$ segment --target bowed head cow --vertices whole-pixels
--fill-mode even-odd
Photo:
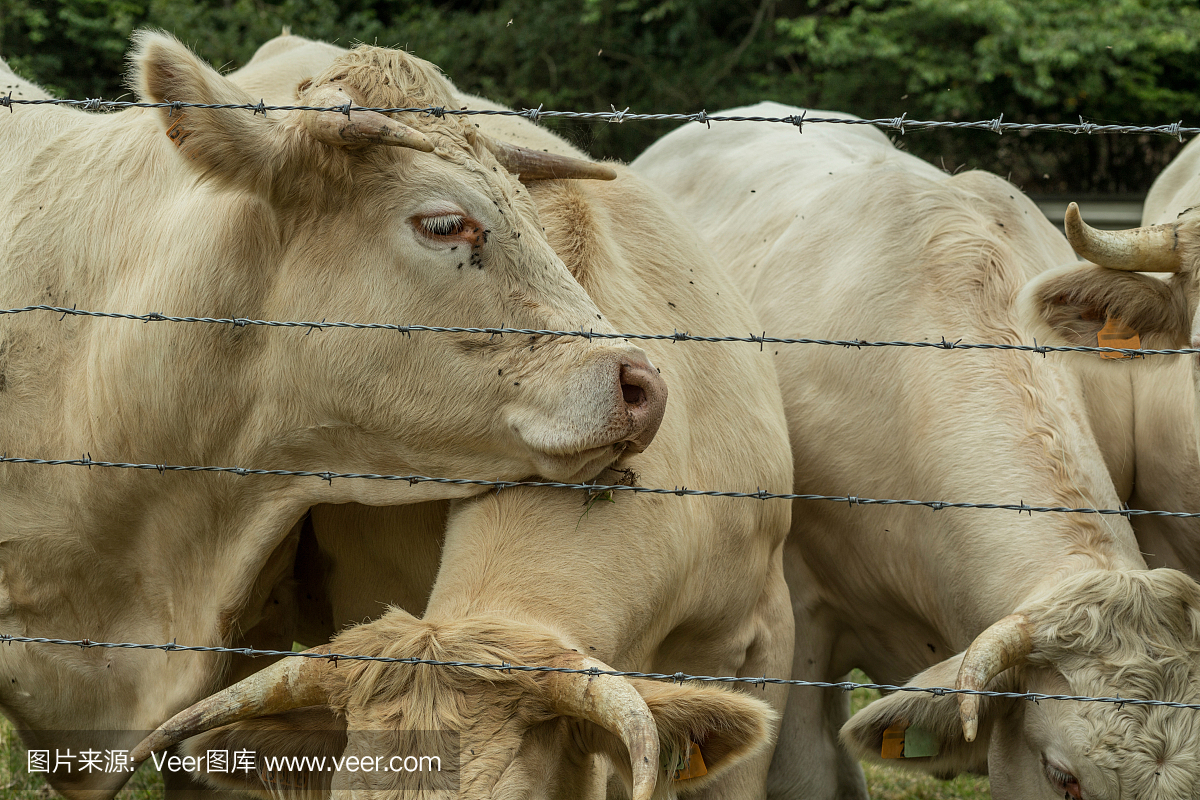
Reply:
[[[1200,586],[1180,570],[1148,568],[1129,520],[1120,516],[806,502],[794,515],[785,558],[796,617],[821,619],[810,636],[797,635],[793,678],[834,679],[859,666],[877,681],[927,687],[1085,695],[1194,703],[1200,701]],[[855,340],[1053,344],[1031,318],[1029,296],[1045,272],[1076,261],[1070,245],[1016,187],[981,171],[950,175],[898,149],[879,130],[861,125],[806,125],[801,136],[790,126],[723,122],[678,130],[651,147],[632,167],[679,202],[746,294],[769,334]],[[774,349],[789,424],[797,493],[1116,510],[1129,489],[1113,480],[1124,440],[1098,425],[1098,408],[1125,424],[1092,390],[1085,373],[1067,359],[1025,352],[777,345]],[[808,717],[811,707],[789,705],[769,782],[775,797],[838,798],[866,796],[854,757],[902,756],[889,745],[903,737],[909,757],[888,762],[941,776],[986,771],[995,798],[1185,800],[1200,791],[1200,714],[1158,706],[897,692],[878,700],[845,724],[845,700],[830,697],[822,717]],[[1150,319],[1131,321],[1152,344],[1165,323],[1191,323],[1190,278],[1169,284],[1122,273],[1099,284],[1142,286]],[[1088,306],[1065,329],[1074,341],[1095,345],[1104,311]],[[802,110],[768,103],[725,113],[777,117],[799,115]],[[1162,252],[1187,221],[1149,235]],[[1064,284],[1055,284],[1055,304],[1080,296]]]

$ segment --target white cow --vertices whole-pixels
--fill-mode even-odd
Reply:
[[[394,508],[328,504],[316,507],[297,562],[310,621],[301,637],[311,644],[395,604],[381,619],[341,632],[328,647],[336,652],[477,661],[753,676],[785,674],[791,658],[792,622],[781,559],[788,507],[783,502],[505,490],[476,500]],[[190,739],[184,753],[241,748],[314,757],[383,757],[385,764],[415,742],[401,731],[447,728],[461,738],[456,797],[602,798],[610,784],[613,796],[761,798],[785,690],[748,688],[749,695],[769,700],[775,711],[743,693],[646,681],[387,665],[300,666],[289,659],[170,720],[136,755],[140,756],[237,717],[252,721]],[[759,323],[729,277],[723,274],[675,208],[626,169],[611,183],[545,182],[529,187],[549,242],[611,322],[624,330],[750,330]],[[790,484],[791,459],[771,355],[749,347],[651,342],[645,346],[672,387],[672,405],[651,448],[624,463],[632,472],[608,471],[600,481],[669,486],[757,488]],[[407,784],[394,772],[344,769],[247,776],[206,775],[208,784],[266,794],[301,785],[320,797],[328,786],[352,789],[355,797],[388,797],[402,786],[434,790],[438,784]],[[522,119],[480,117],[481,131],[540,150],[578,156],[564,141]],[[272,57],[249,64],[261,74],[283,60],[279,74],[294,77],[312,52],[305,40],[268,42]],[[696,742],[706,772],[673,779],[669,768]],[[386,732],[387,744],[347,737],[346,727]],[[790,701],[809,704],[819,714],[819,696],[807,693]],[[461,96],[463,106],[496,108],[480,98]],[[713,375],[736,373],[735,390]]]
[[[826,621],[819,635],[797,637],[793,676],[834,679],[856,665],[878,680],[926,686],[1070,693],[1195,702],[1199,700],[1200,586],[1179,571],[1147,568],[1129,522],[1122,517],[808,503],[795,511],[786,559],[795,611]],[[1022,192],[995,176],[975,171],[952,176],[898,150],[875,128],[825,125],[724,124],[682,128],[652,146],[632,167],[681,203],[773,334],[852,339],[1030,343],[1032,336],[1022,290],[1046,269],[1075,261],[1071,249]],[[798,493],[1115,508],[1121,501],[1104,456],[1115,448],[1093,425],[1095,405],[1078,370],[1067,361],[1024,353],[781,345],[774,349],[789,423]],[[1200,788],[1200,716],[1187,710],[1094,703],[1020,701],[897,693],[872,704],[844,727],[841,738],[856,756],[879,759],[886,729],[914,740],[913,756],[897,763],[937,775],[988,771],[996,798],[1192,798]],[[806,717],[807,706],[789,707],[770,779],[777,797],[851,797],[865,794],[856,765],[834,740],[846,704],[831,696],[826,719]],[[801,110],[766,103],[725,113],[784,117]],[[825,721],[825,746],[815,749],[803,736]]]
[[[596,163],[529,152],[485,135],[463,119],[309,112],[271,113],[167,107],[98,115],[63,107],[17,105],[0,115],[0,306],[57,305],[92,310],[227,318],[323,320],[614,331],[543,234],[544,220],[525,183],[547,177],[614,178],[614,171]],[[666,385],[643,351],[621,340],[293,329],[169,322],[149,324],[25,312],[0,318],[0,438],[7,455],[57,459],[89,454],[97,460],[512,479],[533,475],[581,481],[649,445],[665,411]],[[3,464],[0,475],[0,633],[98,640],[287,646],[286,599],[301,517],[316,503],[404,504],[471,495],[479,488],[434,484],[207,475]],[[83,740],[57,731],[94,730],[91,747],[119,748],[231,678],[228,656],[14,645],[0,648],[0,707],[33,747],[78,749]],[[307,105],[446,106],[453,89],[433,66],[401,52],[368,48],[348,57],[301,96]],[[141,100],[218,104],[258,101],[168,36],[143,32],[136,39],[134,75]],[[106,788],[119,775],[52,773],[51,783],[66,794]]]

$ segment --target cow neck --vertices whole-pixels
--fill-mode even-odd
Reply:
[[[1190,359],[1175,357],[1157,357],[1159,359],[1111,365],[1124,368],[1132,378],[1134,402],[1129,422],[1135,471],[1129,503],[1132,508],[1188,512],[1200,512],[1200,459],[1197,454],[1195,433],[1193,368]],[[1200,578],[1200,519],[1163,518],[1147,516],[1133,518],[1134,529],[1149,565],[1172,567]]]

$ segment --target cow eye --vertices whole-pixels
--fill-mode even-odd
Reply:
[[[1043,755],[1043,763],[1046,776],[1058,794],[1066,800],[1082,800],[1082,791],[1078,779],[1070,773],[1046,761]]]
[[[455,214],[425,216],[420,218],[417,225],[421,232],[433,238],[452,237],[462,233],[466,227],[466,221],[463,216]]]

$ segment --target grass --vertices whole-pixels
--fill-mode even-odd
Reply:
[[[951,781],[943,781],[889,767],[863,764],[872,800],[991,800],[987,777],[961,776]],[[57,797],[40,774],[28,772],[25,751],[12,727],[6,720],[0,719],[0,796],[6,800],[50,800]],[[144,764],[117,796],[116,800],[163,800],[162,780],[158,772]],[[878,697],[878,691],[859,689],[851,694],[852,711],[856,712]],[[865,674],[855,671],[850,679],[856,682],[869,682]]]
[[[27,768],[26,750],[9,722],[0,717],[0,798],[7,800],[50,800],[61,797],[52,790],[40,773],[30,773]],[[163,800],[163,782],[160,774],[150,766],[143,764],[132,777],[124,789],[116,796],[116,800]]]

